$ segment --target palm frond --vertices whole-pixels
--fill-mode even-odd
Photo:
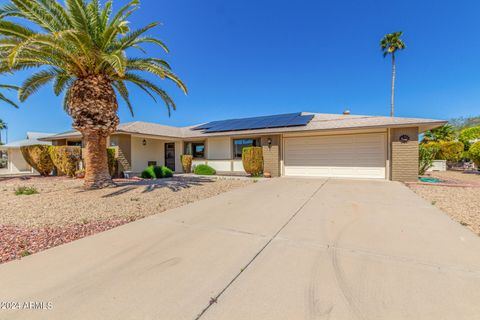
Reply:
[[[113,85],[125,102],[133,118],[134,115],[133,108],[129,98],[129,94],[128,90],[123,81],[119,80],[113,82]]]
[[[19,90],[19,100],[23,102],[32,94],[38,91],[40,88],[56,78],[61,72],[60,70],[52,68],[48,70],[43,70],[38,72],[34,74],[24,81],[22,85]]]
[[[48,67],[28,77],[19,90],[19,99],[23,101],[45,84],[53,82],[54,93],[58,95],[66,91],[64,103],[67,103],[70,90],[76,79],[98,76],[104,76],[112,81],[116,93],[126,101],[128,107],[133,114],[132,106],[126,83],[130,82],[154,99],[158,96],[166,103],[168,110],[177,108],[169,95],[153,82],[149,81],[134,73],[149,73],[158,78],[173,81],[183,92],[188,93],[186,86],[172,70],[168,62],[160,57],[142,58],[131,57],[128,49],[133,48],[147,54],[146,45],[151,44],[161,47],[166,53],[170,52],[163,41],[147,34],[159,24],[154,22],[142,27],[130,29],[129,18],[140,6],[139,0],[132,0],[115,12],[112,9],[113,0],[107,0],[103,5],[101,0],[66,0],[62,2],[55,0],[10,0],[9,4],[0,6],[0,72],[13,72],[35,68]],[[26,20],[29,24],[19,23],[17,17]],[[25,27],[32,24],[37,27]]]
[[[15,107],[15,108],[19,108],[17,104],[12,100],[8,98],[4,95],[1,92],[0,95],[0,101],[2,101]],[[0,88],[3,89],[12,90],[16,90],[20,89],[16,86],[3,84],[0,84]]]

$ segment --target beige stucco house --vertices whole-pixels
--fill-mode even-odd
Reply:
[[[119,125],[118,129],[110,138],[109,145],[117,148],[121,166],[121,170],[139,173],[149,164],[165,165],[179,172],[183,170],[179,159],[181,154],[191,154],[194,158],[193,164],[208,164],[220,172],[242,173],[241,151],[243,147],[253,145],[263,147],[265,170],[275,176],[368,178],[404,181],[416,180],[418,172],[418,135],[427,130],[443,125],[447,121],[439,120],[341,114],[302,113],[217,121],[200,125],[187,127],[175,127],[145,122],[132,122]],[[41,140],[51,141],[55,145],[81,145],[81,134],[75,131],[49,136]]]

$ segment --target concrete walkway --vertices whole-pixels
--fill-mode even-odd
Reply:
[[[0,319],[190,319],[227,320],[356,319],[476,319],[480,313],[480,238],[475,235],[417,196],[402,184],[381,181],[298,179],[282,178],[256,184],[176,209],[16,261],[0,265],[0,302],[52,302],[52,310],[0,311]]]

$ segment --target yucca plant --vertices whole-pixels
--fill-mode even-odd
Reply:
[[[153,98],[160,97],[166,105],[169,111],[175,108],[175,103],[166,91],[144,77],[143,73],[152,74],[159,78],[173,81],[187,94],[187,88],[179,78],[174,74],[166,61],[158,58],[148,57],[130,57],[131,49],[137,49],[144,53],[143,44],[150,43],[156,45],[168,52],[166,45],[158,39],[144,34],[159,24],[154,22],[132,31],[127,20],[139,7],[139,0],[132,1],[113,14],[112,9],[112,0],[108,1],[102,6],[98,0],[65,0],[64,5],[55,0],[12,0],[0,8],[0,35],[0,72],[7,71],[11,72],[34,68],[42,68],[24,81],[19,90],[19,99],[24,101],[41,87],[52,82],[55,95],[65,93],[64,108],[73,117],[73,127],[82,133],[85,144],[85,188],[101,188],[112,184],[108,170],[106,149],[108,136],[115,131],[119,123],[117,95],[124,99],[129,110],[133,113],[126,82],[134,84]],[[35,24],[38,28],[34,30],[17,22],[19,18]],[[14,17],[12,21],[4,19]]]

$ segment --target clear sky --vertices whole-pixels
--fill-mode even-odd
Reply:
[[[166,58],[189,87],[190,93],[186,97],[174,86],[165,82],[161,83],[175,99],[178,109],[169,117],[164,104],[156,104],[141,92],[132,88],[131,93],[136,113],[133,119],[122,103],[119,112],[121,121],[148,121],[170,125],[188,125],[211,120],[302,111],[340,113],[347,108],[354,114],[389,115],[391,60],[383,59],[378,42],[385,33],[402,30],[408,49],[398,54],[397,65],[396,116],[448,119],[447,118],[480,114],[480,2],[444,0],[418,1],[337,0],[333,1],[234,0],[142,0],[142,8],[130,19],[132,27],[139,27],[153,21],[161,21],[164,25],[152,32],[170,45],[171,53],[166,55],[154,48],[148,54]],[[0,105],[0,117],[10,125],[9,140],[22,139],[27,131],[62,132],[70,129],[71,120],[61,107],[62,99],[54,96],[52,89],[48,87],[29,99],[17,110],[5,105]],[[1,82],[19,84],[26,74],[2,77]],[[117,9],[125,0],[115,0]]]

